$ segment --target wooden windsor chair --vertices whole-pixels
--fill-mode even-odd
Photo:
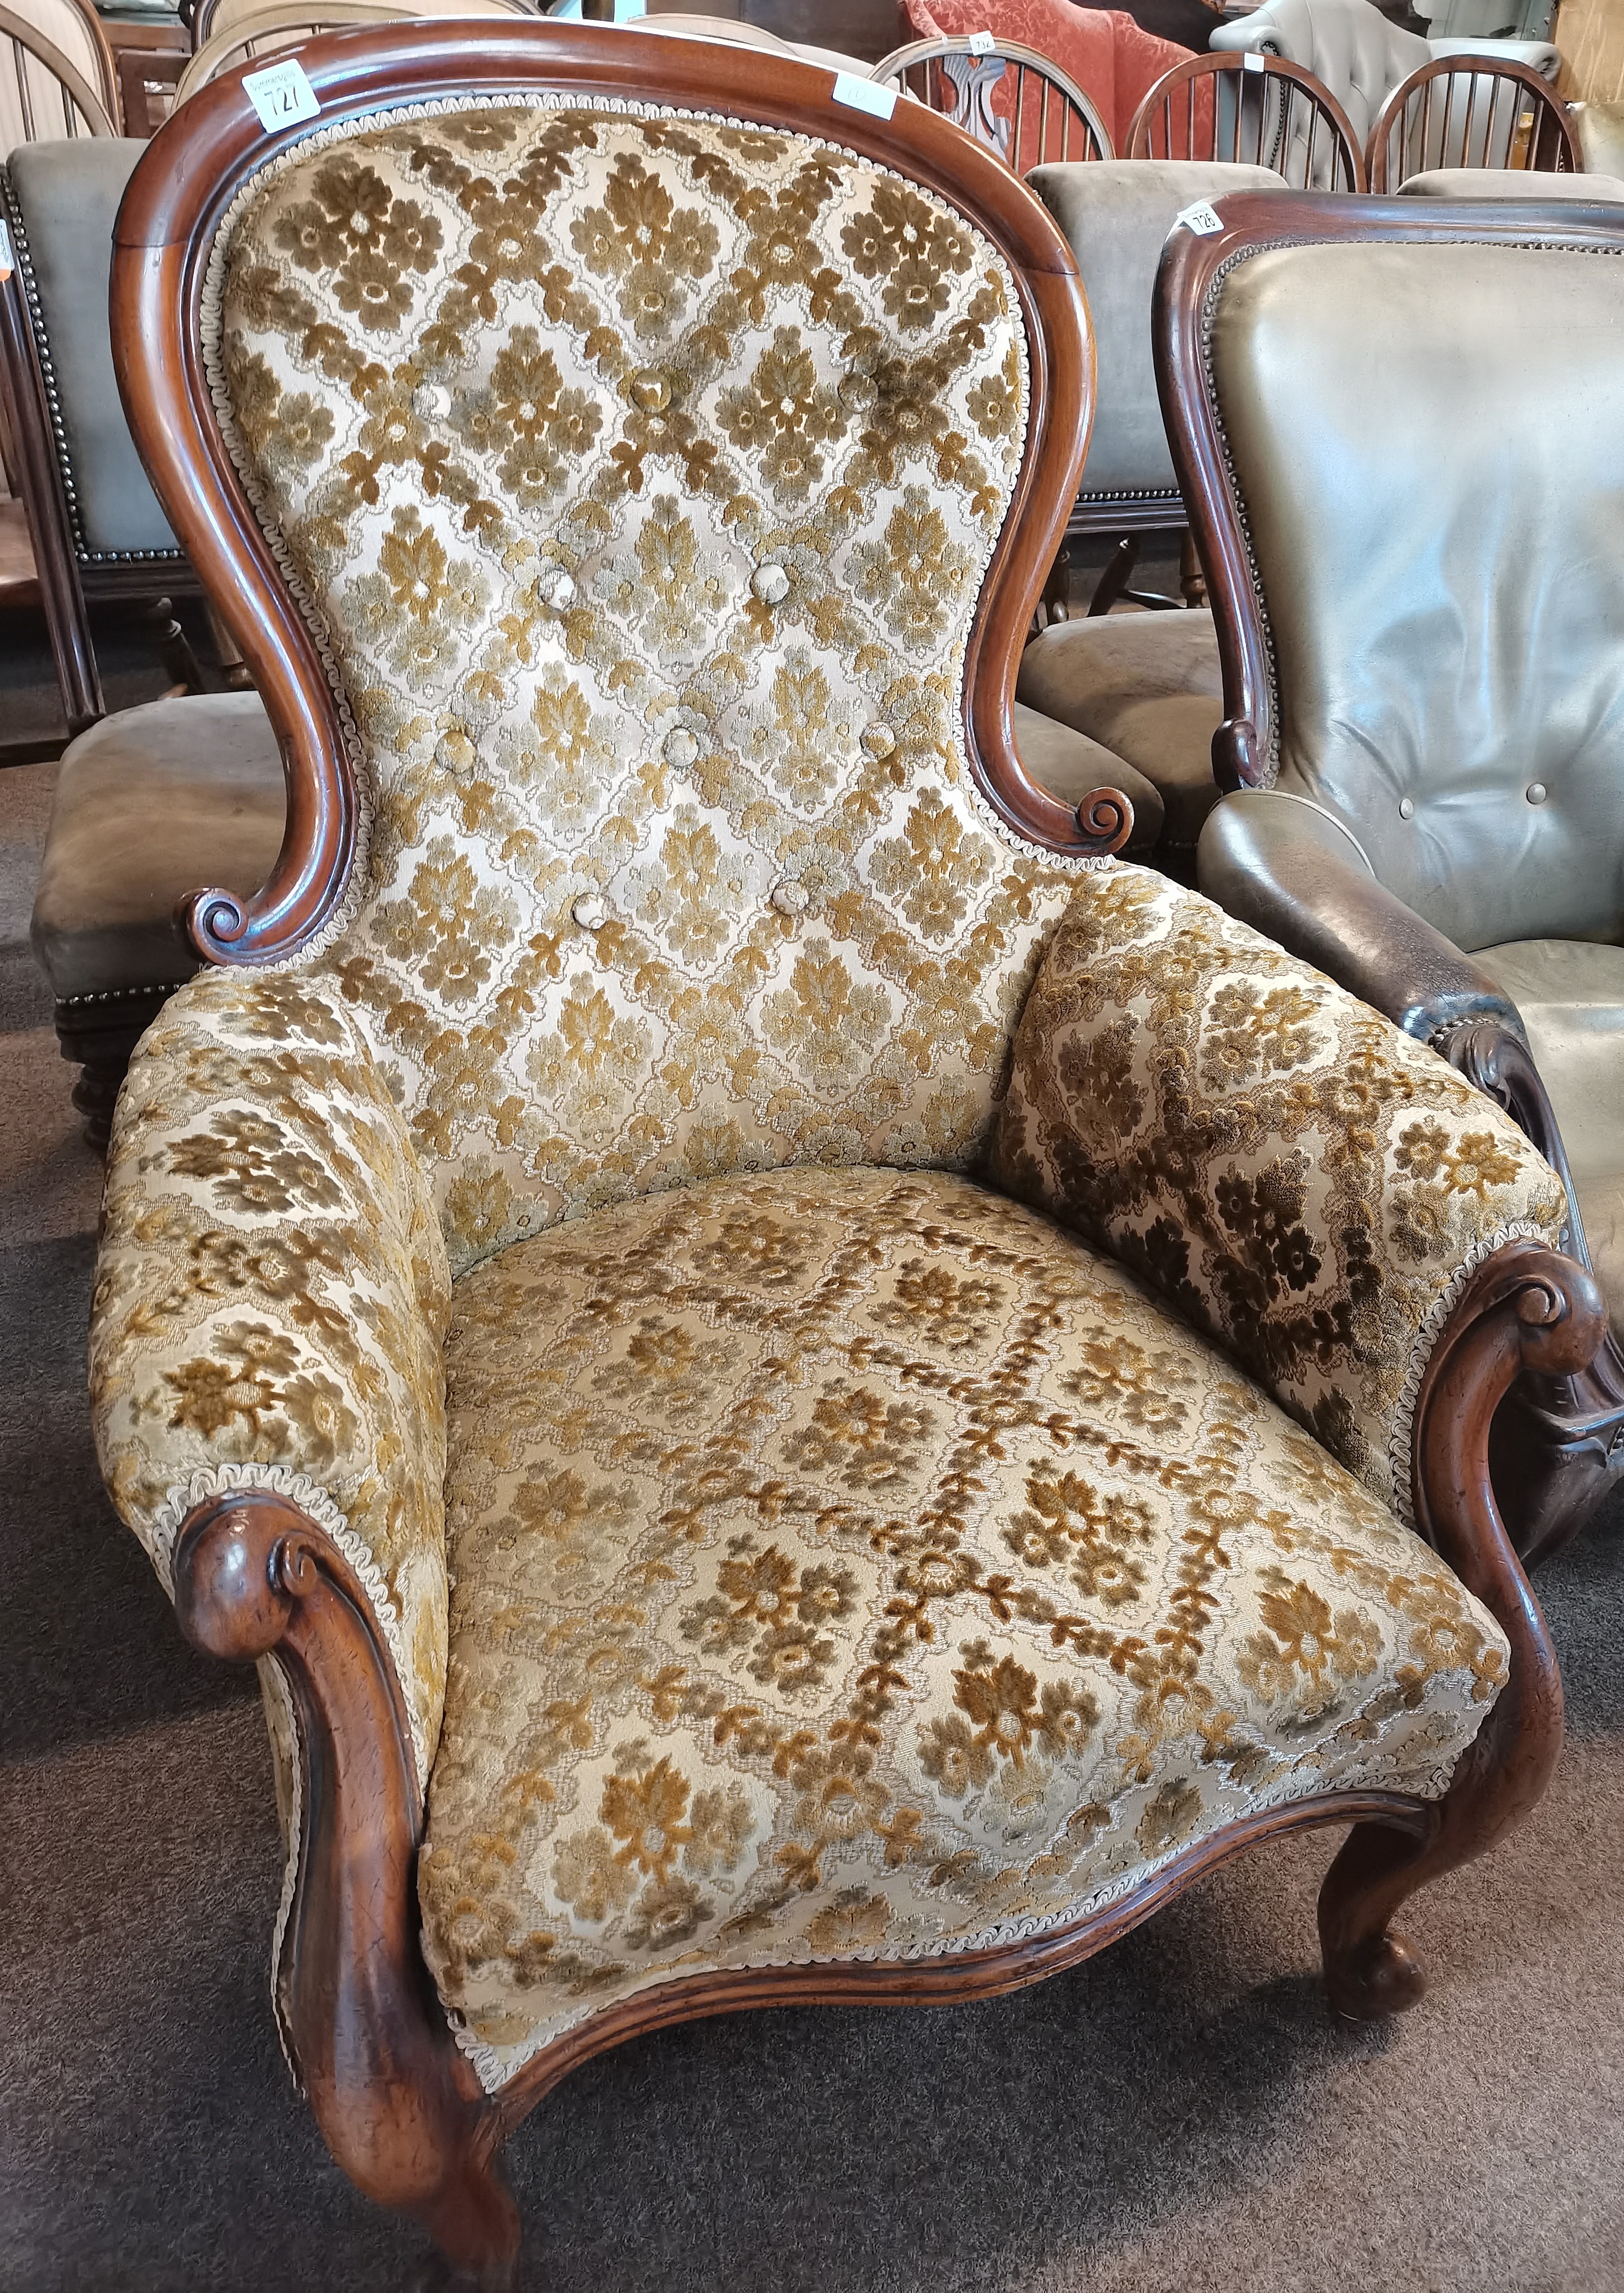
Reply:
[[[1552,173],[1579,172],[1581,166],[1565,105],[1532,68],[1507,58],[1458,55],[1433,58],[1392,92],[1372,127],[1365,160],[1369,188],[1378,193],[1395,191],[1409,176],[1438,168],[1479,168]]]
[[[901,46],[873,67],[872,79],[897,85],[966,132],[1023,176],[1037,165],[1112,158],[1115,155],[1109,131],[1092,100],[1062,68],[1034,50],[1010,40],[988,45],[988,35],[926,38]]]
[[[1364,163],[1352,124],[1334,94],[1309,71],[1271,53],[1248,53],[1198,54],[1174,67],[1147,93],[1130,127],[1126,158],[1217,161],[1268,167],[1297,188],[1361,192],[1366,189]]]

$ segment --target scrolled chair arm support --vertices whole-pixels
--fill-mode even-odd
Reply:
[[[1436,1876],[1485,1853],[1531,1811],[1550,1779],[1563,1738],[1563,1691],[1556,1657],[1545,1619],[1496,1502],[1490,1466],[1490,1430],[1496,1412],[1520,1375],[1555,1377],[1583,1373],[1605,1341],[1606,1309],[1592,1275],[1572,1259],[1531,1244],[1513,1244],[1479,1267],[1432,1351],[1416,1414],[1414,1461],[1416,1526],[1498,1621],[1511,1646],[1509,1675],[1487,1720],[1456,1767],[1449,1790],[1415,1829],[1368,1822],[1355,1827],[1326,1876],[1320,1900],[1320,1928],[1331,2003],[1350,2016],[1384,2015],[1414,2002],[1425,1984],[1419,1967],[1389,1924],[1403,1902]]]
[[[197,1506],[183,1522],[173,1560],[176,1616],[193,1644],[222,1659],[276,1662],[292,1697],[300,1765],[296,1884],[276,1977],[278,2011],[299,2077],[334,2157],[361,2189],[381,2203],[412,2213],[482,2287],[507,2285],[520,2239],[517,2212],[493,2165],[499,2123],[448,2029],[420,1957],[416,1874],[424,1814],[404,1697],[363,1586],[330,1540],[292,1503],[266,1493],[240,1492]]]

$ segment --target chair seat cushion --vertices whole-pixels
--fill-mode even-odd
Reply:
[[[1165,811],[1165,841],[1173,847],[1193,847],[1220,793],[1213,776],[1210,743],[1222,718],[1222,674],[1211,612],[1181,611],[1108,614],[1060,622],[1043,630],[1024,651],[1017,693],[1021,702],[1084,733],[1137,770],[1158,790]]]
[[[1547,939],[1506,944],[1474,952],[1474,959],[1516,1004],[1560,1128],[1596,1275],[1603,1289],[1614,1335],[1624,1345],[1624,947]]]
[[[655,1981],[722,1967],[940,1955],[1032,1936],[1109,1900],[1220,1827],[1285,1801],[1364,1786],[1433,1796],[1494,1700],[1507,1659],[1500,1632],[1443,1565],[1230,1363],[1116,1267],[1038,1214],[953,1174],[865,1168],[735,1176],[617,1207],[502,1250],[458,1282],[448,1346],[449,1689],[419,1876],[427,1962],[488,2088],[502,2084],[543,2042]]]
[[[1134,766],[1084,734],[1018,701],[1013,708],[1013,728],[1016,751],[1030,776],[1047,790],[1075,806],[1098,789],[1113,787],[1128,797],[1133,810],[1133,826],[1124,855],[1137,859],[1149,856],[1163,833],[1165,813],[1160,793]]]
[[[1398,196],[1445,199],[1543,200],[1592,202],[1624,202],[1624,182],[1612,175],[1513,169],[1442,167],[1418,172],[1398,186]]]
[[[58,1000],[180,983],[198,968],[175,920],[176,902],[205,887],[251,895],[267,877],[280,847],[285,810],[284,780],[277,743],[259,696],[252,692],[168,699],[105,717],[72,742],[61,760],[31,926],[35,948]]]

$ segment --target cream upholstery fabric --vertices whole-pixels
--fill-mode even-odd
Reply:
[[[448,1536],[454,1591],[447,1714],[419,1875],[429,1965],[488,2085],[498,2086],[544,2041],[654,1981],[720,1966],[933,1955],[1028,1936],[1125,1891],[1206,1833],[1261,1808],[1341,1786],[1435,1794],[1505,1676],[1502,1635],[1448,1570],[1228,1363],[1127,1275],[1041,1218],[952,1175],[867,1171],[728,1179],[559,1228],[476,1268],[458,1284],[451,1336]]]
[[[1409,176],[1398,186],[1397,196],[1481,199],[1597,201],[1624,201],[1624,179],[1599,174],[1556,173],[1513,168],[1452,167],[1425,170]]]
[[[1027,346],[1011,278],[1000,257],[948,208],[828,144],[537,103],[312,135],[246,197],[220,263],[223,365],[246,478],[322,616],[375,796],[369,863],[321,965],[399,1084],[405,1119],[440,1192],[454,1262],[588,1207],[735,1167],[818,1160],[968,1163],[986,1139],[1013,1015],[1075,876],[1012,840],[971,782],[960,711],[964,635],[1019,466],[1027,417]]]
[[[1053,941],[1016,1038],[1013,1076],[987,1174],[994,1184],[1045,1209],[1150,1280],[1181,1316],[1221,1341],[1385,1503],[1406,1516],[1411,1501],[1409,1415],[1421,1365],[1465,1273],[1506,1239],[1528,1235],[1559,1248],[1567,1209],[1559,1181],[1516,1127],[1431,1050],[1215,906],[1146,871],[1123,868],[1076,902]]]
[[[256,975],[208,970],[166,1004],[140,1042],[115,1115],[92,1319],[89,1382],[100,1461],[115,1503],[142,1541],[166,1587],[175,1536],[189,1506],[223,1487],[251,1484],[285,1490],[332,1536],[362,1576],[401,1676],[425,1778],[439,1732],[445,1653],[444,1422],[441,1354],[450,1286],[444,1249],[426,1182],[381,1074],[353,1016],[296,970]]]

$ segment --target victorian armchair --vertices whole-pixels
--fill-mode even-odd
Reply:
[[[1225,696],[1213,762],[1227,795],[1207,821],[1198,849],[1199,884],[1228,909],[1323,968],[1459,1068],[1513,1114],[1564,1178],[1570,1199],[1567,1247],[1594,1265],[1612,1315],[1612,1335],[1590,1371],[1522,1395],[1496,1438],[1502,1492],[1528,1557],[1569,1535],[1624,1463],[1624,948],[1618,791],[1624,771],[1624,577],[1615,507],[1624,485],[1624,390],[1616,350],[1624,312],[1624,216],[1616,206],[1396,199],[1293,206],[1244,195],[1222,203],[1222,231],[1172,239],[1158,282],[1157,355],[1169,429],[1213,588]],[[1539,419],[1507,424],[1507,409],[1536,407]]]
[[[1079,1960],[1243,1844],[1305,1824],[1352,1824],[1321,1901],[1330,1997],[1351,2014],[1407,2005],[1421,1976],[1388,1923],[1414,1889],[1490,1845],[1538,1796],[1561,1734],[1557,1669],[1487,1479],[1488,1417],[1521,1368],[1577,1369],[1603,1326],[1591,1277],[1560,1253],[1562,1186],[1519,1130],[1422,1046],[1198,897],[1107,856],[1126,822],[1107,790],[1075,812],[1034,785],[1010,740],[1015,656],[1083,463],[1092,374],[1076,266],[1038,201],[987,153],[922,107],[846,111],[813,66],[591,27],[412,23],[311,45],[316,118],[269,136],[228,77],[160,130],[121,213],[114,292],[126,390],[155,483],[248,651],[288,759],[288,836],[258,895],[200,890],[185,912],[205,971],[170,1000],[137,1050],[115,1121],[92,1336],[93,1415],[108,1483],[201,1646],[264,1664],[291,1833],[272,1989],[289,2056],[336,2156],[365,2191],[418,2215],[465,2273],[509,2281],[518,2224],[495,2171],[501,2140],[572,2064],[639,2030],[774,2000],[946,2000],[1003,1989]]]

